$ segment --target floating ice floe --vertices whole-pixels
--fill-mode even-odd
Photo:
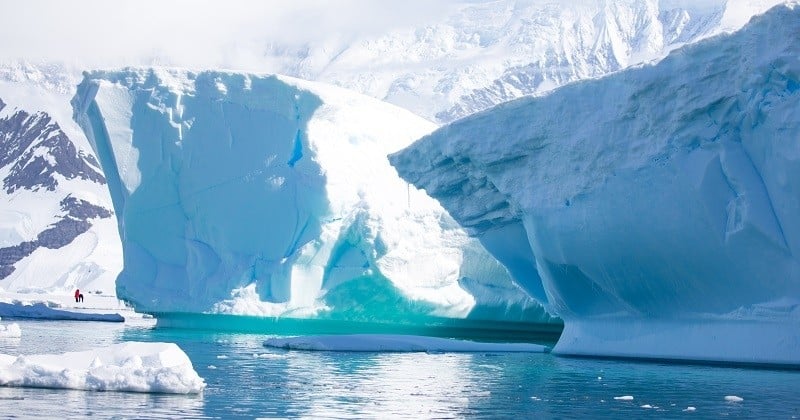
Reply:
[[[627,401],[631,401],[635,398],[634,397],[629,395],[624,395],[626,396],[618,396],[614,397],[614,400]]]
[[[743,398],[738,396],[732,395],[727,395],[729,396],[725,396],[724,399],[727,402],[736,403],[744,401],[743,400]]]
[[[192,394],[201,392],[206,385],[203,379],[196,373],[188,356],[174,343],[159,343],[127,342],[85,351],[56,354],[23,355],[19,356],[0,354],[0,386],[69,389],[96,391],[120,391],[150,393]]]
[[[548,352],[549,348],[542,345],[522,343],[486,343],[442,338],[407,335],[361,334],[352,335],[329,335],[276,338],[267,339],[263,344],[267,347],[272,347],[299,350],[334,351],[367,352],[528,352],[541,353]]]
[[[124,322],[126,318],[116,313],[89,313],[77,312],[55,309],[49,307],[43,303],[37,303],[30,305],[12,303],[0,302],[0,316],[19,318],[54,320],[91,321],[114,322]]]

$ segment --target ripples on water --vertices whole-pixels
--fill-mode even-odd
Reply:
[[[23,339],[0,340],[0,353],[23,354],[82,350],[125,340],[177,342],[190,356],[198,372],[209,385],[201,396],[181,396],[11,388],[0,388],[0,417],[5,418],[270,418],[619,418],[715,418],[720,417],[791,418],[800,414],[800,372],[561,358],[546,354],[497,354],[341,353],[286,351],[261,347],[264,336],[204,333],[178,330],[158,330],[100,323],[22,321]],[[743,403],[724,402],[726,394],[744,397]],[[633,395],[633,401],[614,400],[615,396]],[[682,411],[690,406],[697,407],[695,412]]]

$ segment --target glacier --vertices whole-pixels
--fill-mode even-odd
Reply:
[[[557,354],[799,365],[800,361],[800,134],[800,5],[787,2],[755,17],[737,33],[721,35],[678,49],[659,62],[637,66],[603,78],[572,83],[542,96],[513,100],[443,127],[389,158],[402,176],[439,200],[449,213],[507,267],[519,284],[565,322],[564,331],[553,351]]]
[[[207,313],[307,318],[320,317],[364,321],[410,321],[425,316],[556,322],[540,305],[512,282],[510,274],[453,220],[435,200],[403,181],[385,157],[435,129],[435,125],[400,108],[339,88],[281,76],[156,68],[87,72],[73,100],[74,116],[93,146],[108,181],[123,248],[124,267],[117,280],[117,294],[141,311]]]

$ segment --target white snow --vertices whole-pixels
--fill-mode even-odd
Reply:
[[[736,403],[744,401],[745,400],[741,397],[733,395],[727,395],[729,396],[725,396],[724,399],[727,402],[732,403]]]
[[[95,391],[122,391],[133,392],[187,394],[200,393],[206,385],[195,371],[187,355],[174,343],[158,343],[128,342],[86,351],[57,354],[23,355],[19,356],[0,354],[0,386],[71,389]]]
[[[800,364],[800,197],[800,121],[797,117],[800,107],[800,7],[790,2],[757,17],[738,32],[683,47],[657,63],[625,70],[604,78],[567,85],[541,97],[516,100],[445,126],[389,159],[403,177],[438,199],[456,220],[482,242],[528,292],[565,320],[565,329],[554,351],[560,354],[671,358],[757,363]]]
[[[520,352],[543,353],[548,351],[547,347],[542,345],[522,343],[490,343],[432,337],[407,335],[375,334],[354,334],[346,335],[301,336],[284,338],[280,337],[267,339],[263,344],[267,347],[271,347],[298,350],[356,352]]]

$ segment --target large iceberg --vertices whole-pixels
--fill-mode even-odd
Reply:
[[[800,5],[787,3],[751,20],[741,31],[681,48],[660,62],[626,70],[601,79],[571,84],[544,96],[513,101],[445,126],[389,158],[402,176],[436,198],[512,272],[517,281],[551,311],[564,319],[565,329],[554,350],[556,354],[622,356],[788,364],[800,364]]]
[[[435,200],[401,180],[385,156],[400,149],[433,130],[435,125],[399,108],[341,89],[284,77],[209,71],[200,72],[166,69],[129,70],[87,73],[73,101],[75,116],[95,150],[108,180],[123,244],[124,268],[117,281],[117,294],[145,312],[209,312],[258,315],[308,317],[334,313],[364,321],[411,318],[415,316],[480,317],[542,321],[551,319],[538,304],[513,283],[508,272],[454,221]]]

